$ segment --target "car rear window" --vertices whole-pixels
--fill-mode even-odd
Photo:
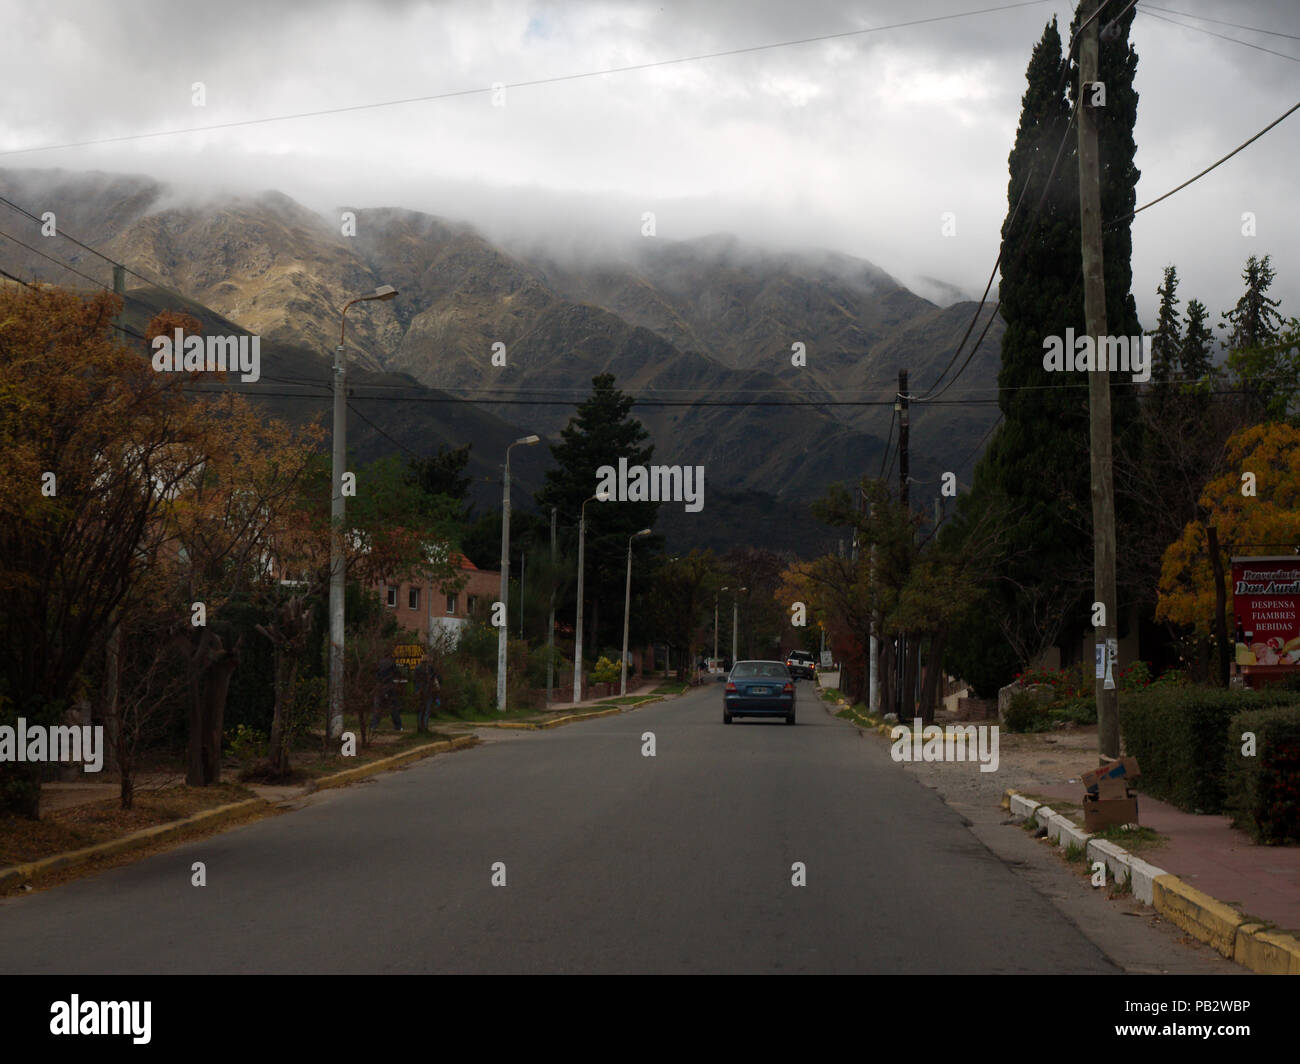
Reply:
[[[772,662],[738,663],[733,672],[734,678],[769,678],[778,679],[786,677],[788,674],[783,664]]]

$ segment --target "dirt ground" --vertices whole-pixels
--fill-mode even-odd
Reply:
[[[995,772],[981,772],[979,762],[934,762],[904,763],[903,767],[924,782],[939,789],[944,796],[971,803],[1000,803],[1005,790],[1012,789],[1032,794],[1040,790],[1043,785],[1060,785],[1078,781],[1081,774],[1099,764],[1097,726],[1070,726],[1049,733],[1012,734],[998,728],[998,766]],[[953,713],[939,712],[934,722],[941,727],[950,724],[997,725],[996,718],[963,720]],[[888,743],[888,737],[881,736],[879,742]]]

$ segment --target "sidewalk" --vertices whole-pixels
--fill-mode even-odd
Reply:
[[[1228,816],[1190,814],[1138,791],[1139,823],[1168,838],[1164,844],[1139,855],[1216,899],[1249,915],[1275,924],[1287,933],[1300,934],[1300,847],[1255,845],[1245,832],[1232,828]],[[1048,801],[1058,799],[1078,804],[1082,785],[1063,783],[1032,786],[1032,792]]]

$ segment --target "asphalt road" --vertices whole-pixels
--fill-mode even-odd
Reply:
[[[869,742],[827,713],[807,682],[799,683],[799,725],[755,718],[722,725],[720,685],[629,713],[542,732],[484,731],[488,744],[307,799],[302,808],[67,885],[0,903],[0,973],[463,972],[671,972],[1108,973],[1118,968],[1013,867],[996,858],[937,796],[889,761],[887,744]],[[192,862],[206,864],[207,886],[191,886]],[[656,756],[643,756],[643,732],[654,732]],[[504,862],[506,886],[493,886],[493,863]],[[806,886],[792,885],[796,861],[806,868]]]

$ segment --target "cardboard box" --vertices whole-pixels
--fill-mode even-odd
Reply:
[[[1093,833],[1110,826],[1119,826],[1138,823],[1137,796],[1114,799],[1098,799],[1086,795],[1083,803],[1085,832]]]
[[[1124,778],[1117,778],[1111,777],[1101,779],[1098,783],[1096,792],[1098,799],[1102,801],[1127,798],[1132,796]]]
[[[1127,757],[1111,761],[1100,767],[1083,774],[1081,779],[1086,791],[1095,796],[1098,792],[1098,784],[1103,779],[1121,779],[1130,780],[1140,776],[1140,769],[1137,759],[1132,757]]]

